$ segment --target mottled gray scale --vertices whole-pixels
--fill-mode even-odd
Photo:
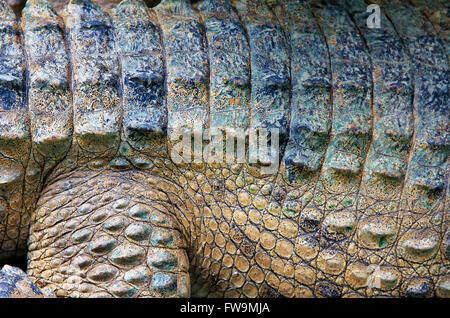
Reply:
[[[406,45],[412,60],[415,78],[414,110],[417,116],[414,123],[416,134],[413,154],[409,166],[409,183],[430,190],[444,189],[448,152],[450,143],[449,124],[450,113],[449,92],[449,74],[447,61],[444,50],[435,34],[430,22],[416,9],[401,3],[395,3],[395,7],[386,3],[386,9],[389,16]]]
[[[277,20],[264,1],[232,1],[238,11],[245,26],[249,41],[251,56],[251,127],[260,128],[279,128],[281,142],[288,139],[289,114],[290,108],[289,98],[290,88],[290,65],[288,48],[282,27]]]
[[[171,274],[163,273],[155,273],[152,278],[152,280],[150,286],[151,291],[152,291],[156,293],[155,297],[167,297],[176,294],[177,288],[177,281],[175,276]]]
[[[163,2],[154,8],[159,20],[162,32],[162,37],[166,62],[168,126],[169,139],[172,140],[174,131],[180,129],[186,129],[190,130],[202,127],[206,127],[208,115],[208,59],[203,28],[199,20],[199,15],[192,7],[189,1],[185,0],[180,1],[171,0]]]
[[[372,111],[371,106],[371,81],[369,60],[364,48],[364,43],[347,13],[340,7],[324,2],[322,6],[314,10],[327,40],[331,61],[333,97],[333,114],[330,146],[327,151],[325,162],[325,166],[335,170],[356,173],[360,172],[367,150],[371,132]]]
[[[285,153],[284,160],[287,167],[295,166],[314,171],[318,170],[326,150],[331,123],[331,93],[329,57],[325,40],[312,16],[309,8],[303,3],[296,1],[279,2],[281,3],[273,9],[288,34],[288,41],[291,47],[292,107],[291,113],[290,138]]]
[[[249,104],[250,100],[250,53],[244,29],[240,22],[238,17],[228,0],[207,0],[201,2],[198,7],[205,25],[208,44],[210,67],[210,128],[217,128],[233,130],[233,128],[241,128],[245,129],[249,126],[250,114]]]
[[[149,227],[145,225],[137,224],[130,224],[125,231],[125,235],[129,238],[136,241],[142,241],[147,239],[150,235],[151,231]]]
[[[2,194],[2,205],[0,212],[0,259],[23,253],[26,247],[26,238],[19,238],[20,223],[13,220],[20,220],[21,216],[19,213],[22,203],[24,168],[28,162],[30,143],[25,96],[25,62],[19,26],[14,13],[7,5],[5,1],[0,1],[0,8],[0,190]]]
[[[164,96],[164,72],[162,50],[158,28],[155,22],[156,18],[149,10],[143,2],[134,0],[127,0],[122,2],[112,10],[113,21],[115,32],[115,42],[121,65],[121,75],[123,114],[123,131],[126,139],[136,147],[148,149],[148,143],[141,147],[137,146],[142,138],[149,138],[154,134],[161,135],[165,134],[167,126],[167,111]]]
[[[119,94],[119,68],[113,40],[110,18],[102,11],[100,7],[90,0],[74,0],[69,3],[63,13],[72,61],[72,77],[74,124],[74,131],[75,139],[81,148],[93,152],[102,152],[116,148],[119,141],[119,125],[121,116]]]
[[[138,246],[134,244],[123,243],[113,250],[109,256],[110,261],[118,266],[124,266],[137,265],[142,263],[144,259],[145,252],[144,248]]]
[[[372,62],[372,74],[374,86],[373,96],[374,118],[374,131],[373,142],[368,154],[367,165],[368,170],[372,173],[396,179],[401,179],[405,173],[410,145],[413,131],[412,96],[413,98],[412,72],[410,68],[410,62],[406,50],[392,25],[385,15],[381,13],[381,28],[368,28],[366,22],[370,13],[366,12],[367,4],[362,0],[344,0],[338,1],[349,10],[355,22],[365,39]]]
[[[153,267],[159,270],[170,271],[177,269],[178,262],[176,253],[172,252],[172,251],[159,248],[153,248],[148,251],[148,264]]]
[[[39,0],[27,1],[22,16],[22,26],[24,33],[24,44],[28,59],[29,77],[28,100],[31,123],[31,132],[33,143],[37,144],[40,151],[45,152],[45,147],[52,143],[62,146],[59,152],[66,153],[71,142],[72,128],[71,96],[69,82],[69,63],[63,36],[62,22],[47,2]],[[56,150],[49,146],[51,152]]]

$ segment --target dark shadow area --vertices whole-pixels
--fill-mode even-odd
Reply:
[[[4,265],[8,265],[19,268],[25,272],[26,272],[27,266],[26,254],[24,256],[20,258],[16,258],[8,260],[0,261],[0,269],[3,268]]]

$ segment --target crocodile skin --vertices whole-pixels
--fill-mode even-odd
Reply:
[[[165,0],[151,8],[139,0],[107,1],[76,0],[66,1],[29,0],[18,18],[4,0],[0,0],[0,261],[6,263],[27,256],[27,274],[38,287],[51,289],[58,296],[83,297],[404,297],[450,297],[450,235],[448,213],[449,173],[448,167],[449,133],[448,3],[444,1],[372,1],[380,5],[380,28],[367,28],[367,3],[363,0],[269,0]],[[272,174],[260,173],[267,162],[175,162],[170,155],[177,144],[179,129],[190,138],[211,127],[238,140],[252,138],[247,129],[279,129],[280,168]],[[235,156],[234,148],[226,149],[226,155]]]

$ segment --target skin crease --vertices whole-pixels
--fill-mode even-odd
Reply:
[[[16,173],[2,185],[10,195],[2,197],[1,207],[6,206],[6,222],[0,217],[0,250],[8,260],[27,256],[27,276],[37,285],[63,297],[449,297],[448,160],[448,109],[445,105],[445,84],[448,80],[447,40],[441,28],[444,7],[437,1],[424,7],[421,1],[380,3],[383,34],[365,27],[366,3],[362,0],[312,1],[251,1],[249,6],[245,0],[149,1],[94,1],[99,7],[80,1],[49,1],[54,8],[38,18],[19,0],[6,0],[19,16],[28,79],[27,97],[31,136],[16,138],[12,148],[8,142],[0,142],[2,169]],[[200,126],[221,128],[276,127],[282,129],[280,166],[276,174],[262,175],[259,164],[194,163],[176,164],[170,159],[172,128],[181,126],[193,130]],[[21,136],[23,110],[18,110],[11,130]],[[40,21],[54,33],[41,33],[33,21]],[[41,59],[41,43],[46,43],[47,60]]]

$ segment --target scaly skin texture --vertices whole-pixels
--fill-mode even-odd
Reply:
[[[3,0],[0,4],[0,165],[0,261],[7,262],[27,255],[29,276],[37,286],[50,288],[58,296],[85,297],[295,297],[450,296],[448,193],[449,110],[448,95],[448,25],[446,1],[436,1],[426,6],[420,1],[381,1],[381,29],[367,29],[367,4],[362,0],[311,1],[213,0],[165,0],[152,9],[137,0],[124,0],[118,5],[105,1],[101,7],[88,0],[72,0],[66,7],[59,1],[30,0],[18,19]],[[179,127],[190,137],[202,128],[218,128],[240,139],[247,128],[278,128],[280,132],[280,166],[276,174],[261,174],[262,163],[174,163],[170,157]]]

